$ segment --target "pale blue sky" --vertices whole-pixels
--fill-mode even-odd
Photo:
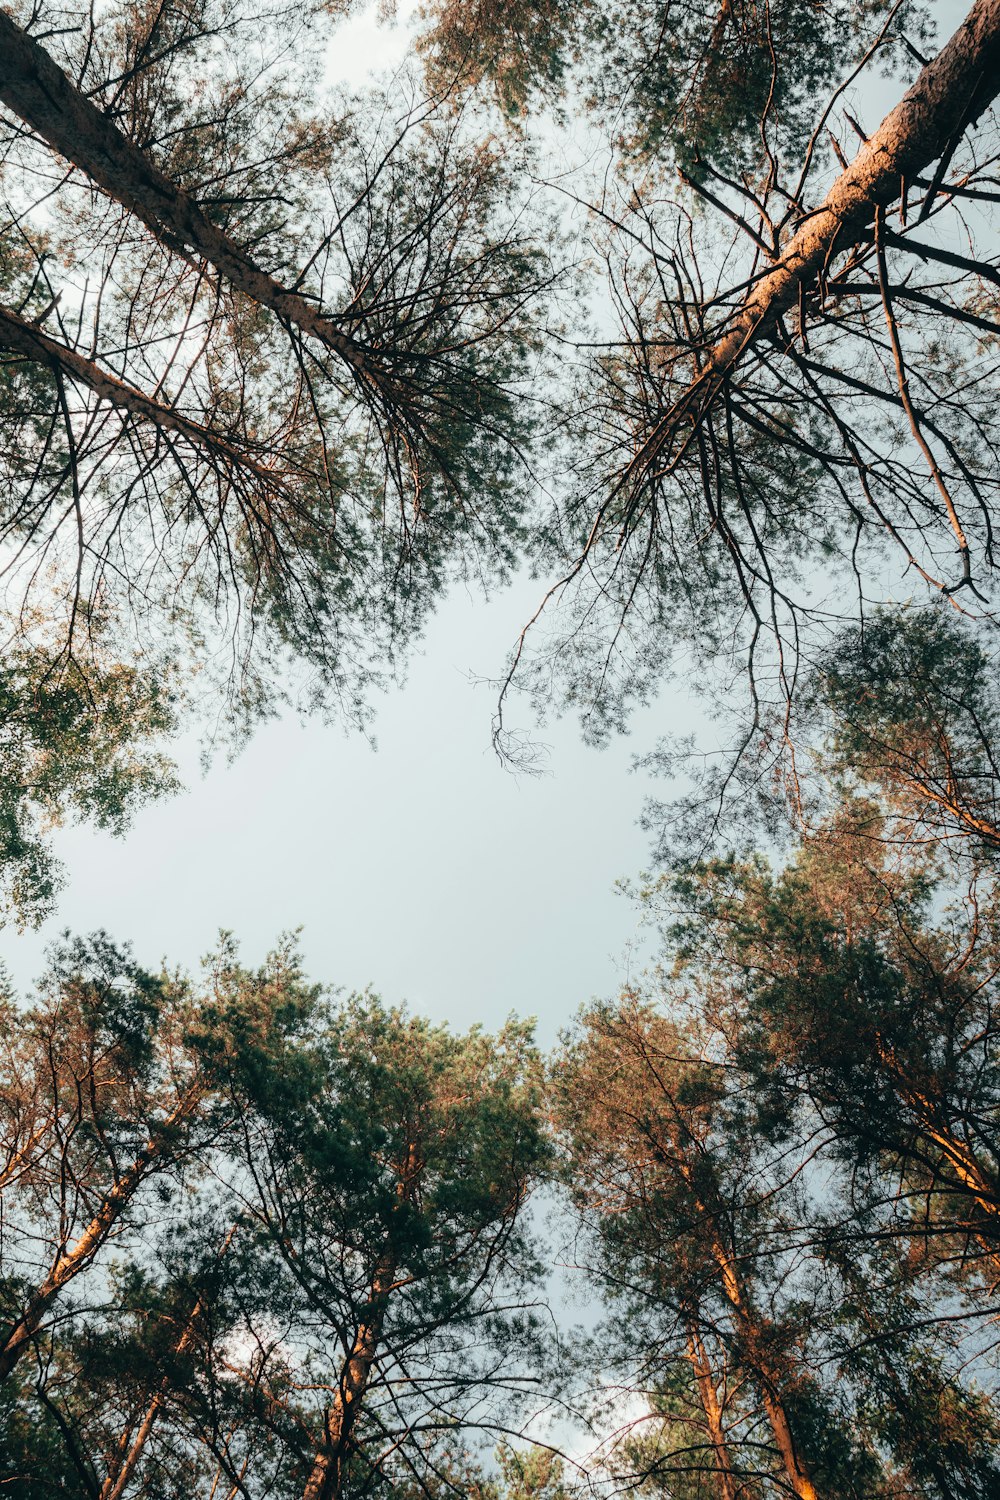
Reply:
[[[538,732],[550,749],[547,775],[516,777],[499,765],[489,741],[495,690],[469,679],[500,674],[507,651],[538,598],[539,584],[524,579],[489,602],[457,590],[433,619],[421,655],[414,659],[406,686],[377,701],[376,751],[359,735],[291,718],[263,727],[232,766],[221,760],[202,778],[193,744],[185,748],[187,792],[142,811],[125,840],[82,827],[58,831],[54,844],[70,875],[55,917],[38,933],[4,935],[6,959],[20,987],[41,971],[43,945],[65,927],[81,933],[101,926],[134,944],[140,962],[196,965],[222,926],[237,934],[249,960],[258,961],[281,930],[304,924],[304,950],[312,977],[356,988],[369,982],[391,1001],[402,999],[455,1025],[499,1023],[509,1010],[540,1015],[546,1041],[582,1000],[612,991],[625,973],[626,950],[638,933],[635,909],[612,889],[616,877],[636,875],[647,859],[648,838],[635,826],[649,778],[629,773],[632,754],[664,732],[685,729],[684,701],[674,696],[641,715],[636,736],[599,751],[583,745],[577,723],[568,719]]]
[[[280,931],[303,925],[303,948],[312,978],[353,988],[370,983],[389,1001],[401,1000],[457,1026],[499,1023],[509,1011],[540,1016],[542,1040],[549,1041],[581,1002],[618,987],[638,933],[635,909],[612,889],[616,878],[638,874],[650,843],[636,824],[649,779],[629,773],[634,748],[649,748],[661,733],[684,728],[685,711],[676,696],[643,715],[638,736],[600,751],[583,746],[577,723],[567,719],[538,732],[550,749],[547,775],[517,778],[498,764],[489,739],[496,692],[469,679],[500,676],[510,647],[540,599],[541,585],[523,580],[489,602],[457,590],[435,616],[403,689],[376,701],[377,752],[360,736],[291,717],[262,728],[233,765],[218,760],[203,778],[195,742],[180,747],[186,792],[140,813],[126,839],[114,839],[85,826],[58,831],[53,842],[69,876],[55,915],[38,933],[5,933],[4,954],[19,989],[42,971],[44,946],[66,928],[82,933],[101,927],[134,945],[139,962],[195,967],[222,927],[235,932],[249,961],[259,961]],[[395,26],[381,25],[372,6],[339,26],[328,57],[330,80],[358,84],[369,73],[395,69],[405,59],[413,0],[400,0]]]

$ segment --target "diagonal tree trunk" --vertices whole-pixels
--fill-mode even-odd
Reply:
[[[632,473],[643,471],[704,413],[748,349],[772,333],[780,318],[796,305],[803,290],[815,284],[835,253],[851,248],[867,239],[877,210],[898,199],[904,182],[912,181],[950,149],[955,137],[1000,94],[1000,0],[977,0],[963,22],[938,55],[923,68],[916,81],[834,183],[821,206],[807,217],[769,270],[756,281],[725,332],[708,353],[697,377],[658,421],[629,468]]]
[[[343,359],[360,379],[387,395],[389,386],[373,355],[349,336],[309,298],[282,285],[206,215],[193,197],[164,174],[71,80],[42,47],[0,8],[0,100],[68,162],[72,163],[102,190],[141,220],[165,246],[180,251],[193,250],[247,297],[318,340]]]
[[[0,346],[16,352],[32,362],[48,367],[87,389],[117,409],[187,441],[200,453],[214,461],[222,461],[230,469],[242,469],[269,486],[274,486],[283,476],[250,458],[244,450],[204,425],[186,417],[175,409],[148,396],[136,387],[105,370],[101,366],[54,338],[10,308],[0,305]]]
[[[972,1231],[996,1268],[1000,1272],[1000,1186],[993,1171],[979,1160],[973,1150],[951,1130],[946,1112],[915,1083],[891,1046],[880,1039],[877,1043],[878,1057],[889,1074],[900,1099],[911,1113],[918,1131],[929,1144],[938,1150],[966,1194],[971,1196],[979,1212],[978,1222],[973,1218]]]
[[[736,1256],[720,1236],[717,1227],[722,1216],[709,1208],[696,1189],[692,1168],[679,1149],[678,1154],[681,1175],[692,1192],[692,1197],[698,1212],[710,1229],[711,1253],[718,1271],[723,1295],[728,1303],[745,1352],[747,1367],[757,1379],[766,1415],[790,1491],[800,1500],[819,1500],[819,1496],[800,1451],[784,1399],[787,1376],[771,1357],[765,1328],[746,1291]]]
[[[783,1396],[784,1374],[775,1364],[768,1351],[766,1338],[757,1313],[748,1300],[734,1258],[719,1240],[713,1241],[713,1254],[720,1272],[723,1289],[748,1358],[748,1365],[758,1379],[765,1411],[789,1487],[798,1500],[819,1500],[818,1493],[799,1450]]]
[[[164,1376],[151,1399],[138,1428],[125,1429],[118,1444],[116,1452],[100,1489],[98,1500],[120,1500],[138,1464],[161,1409],[170,1391],[170,1376]],[[174,1349],[176,1355],[183,1354],[193,1345],[199,1323],[206,1309],[204,1296],[198,1295]],[[237,1222],[228,1233],[218,1253],[217,1260],[221,1260],[229,1249],[238,1227]]]
[[[63,1287],[89,1266],[112,1233],[146,1177],[166,1164],[165,1141],[170,1130],[189,1114],[197,1100],[189,1097],[180,1103],[162,1123],[163,1133],[149,1140],[104,1195],[95,1214],[75,1243],[58,1254],[49,1272],[28,1296],[19,1315],[6,1332],[0,1344],[0,1385],[7,1378],[30,1345],[46,1313]]]

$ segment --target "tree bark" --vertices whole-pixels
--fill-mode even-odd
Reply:
[[[386,394],[388,385],[373,355],[349,336],[310,299],[283,286],[204,213],[194,198],[165,175],[97,106],[87,99],[42,47],[0,8],[0,100],[51,147],[148,227],[161,243],[173,250],[196,252],[247,297],[318,340],[343,359],[359,378]]]
[[[165,1375],[152,1398],[133,1438],[133,1429],[126,1429],[117,1446],[118,1457],[110,1465],[99,1492],[98,1500],[120,1500],[137,1466],[163,1404],[170,1389],[170,1379]],[[198,1295],[174,1349],[176,1355],[183,1354],[193,1343],[198,1321],[206,1309],[204,1296]],[[235,1223],[224,1240],[218,1255],[219,1260],[227,1253],[239,1225]]]
[[[58,1255],[50,1271],[30,1295],[19,1316],[7,1332],[0,1347],[0,1384],[6,1379],[29,1346],[47,1311],[63,1286],[87,1267],[99,1252],[143,1181],[165,1158],[162,1140],[151,1138],[105,1194],[97,1211],[75,1243],[68,1249]],[[188,1099],[181,1102],[163,1123],[166,1128],[176,1124],[190,1112],[192,1101]]]
[[[724,1426],[721,1406],[711,1368],[700,1334],[694,1323],[689,1323],[687,1331],[688,1351],[706,1420],[713,1453],[720,1500],[737,1500],[738,1493],[730,1459],[728,1442]]]
[[[981,1216],[978,1224],[973,1220],[972,1231],[1000,1273],[1000,1188],[994,1172],[984,1167],[970,1147],[955,1135],[948,1122],[945,1112],[913,1082],[891,1046],[878,1038],[877,1045],[879,1059],[889,1074],[901,1101],[912,1113],[915,1125],[926,1141],[940,1152],[964,1191],[971,1196]]]
[[[337,1390],[325,1417],[325,1441],[317,1453],[303,1493],[303,1500],[341,1500],[354,1429],[360,1415],[380,1341],[389,1297],[396,1279],[398,1264],[397,1254],[387,1248],[376,1264],[371,1285],[366,1317],[359,1321],[351,1351],[341,1371]],[[413,1200],[421,1171],[416,1142],[410,1141],[397,1184],[395,1214]]]
[[[250,473],[267,485],[274,486],[282,476],[256,461],[237,445],[165,404],[155,400],[50,335],[9,308],[0,305],[0,346],[20,354],[30,361],[57,371],[95,394],[103,401],[162,430],[183,438],[201,453],[214,460],[221,460],[231,469],[239,468]]]
[[[339,1500],[343,1493],[346,1467],[354,1427],[360,1414],[381,1335],[387,1300],[396,1276],[396,1263],[394,1257],[386,1256],[379,1262],[371,1287],[370,1316],[358,1326],[350,1354],[342,1369],[337,1390],[326,1415],[326,1433],[324,1445],[317,1454],[303,1493],[303,1500]]]
[[[770,269],[756,281],[725,332],[706,356],[700,372],[683,394],[660,419],[630,467],[646,467],[686,427],[697,422],[748,349],[773,331],[779,319],[797,304],[802,290],[816,282],[835,254],[866,240],[877,209],[899,198],[903,182],[912,180],[947,152],[957,134],[970,124],[970,99],[978,116],[1000,92],[1000,0],[977,0],[960,27],[936,57],[923,68],[916,81],[834,183],[821,206],[807,216]]]
[[[768,1352],[760,1321],[746,1294],[735,1258],[714,1232],[711,1242],[713,1256],[719,1271],[724,1295],[732,1310],[735,1323],[746,1351],[748,1368],[757,1378],[765,1411],[789,1487],[798,1500],[819,1500],[819,1496],[799,1451],[785,1406],[782,1391],[785,1381],[784,1373],[776,1367]],[[699,1211],[710,1224],[718,1220],[696,1196],[695,1201]],[[688,1170],[684,1175],[690,1186],[691,1178]]]
[[[97,1212],[78,1239],[65,1253],[59,1255],[50,1272],[36,1288],[0,1348],[0,1382],[7,1378],[37,1331],[47,1309],[63,1286],[90,1263],[106,1240],[122,1212],[127,1207],[141,1182],[150,1170],[159,1152],[150,1142],[104,1197]]]

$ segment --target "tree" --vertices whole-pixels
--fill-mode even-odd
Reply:
[[[455,570],[492,576],[508,564],[519,533],[518,452],[533,419],[518,395],[532,355],[526,310],[550,272],[508,203],[513,174],[497,149],[419,101],[397,106],[376,96],[329,112],[315,76],[326,11],[292,3],[267,16],[207,0],[194,5],[118,5],[52,29],[42,8],[27,18],[0,13],[5,60],[0,97],[11,115],[4,130],[3,177],[11,221],[3,242],[2,385],[12,403],[8,501],[1,533],[12,551],[10,584],[63,616],[71,653],[73,618],[88,607],[148,620],[155,641],[211,662],[227,638],[234,653],[235,688],[250,716],[280,690],[278,663],[296,655],[311,667],[316,696],[356,717],[366,686],[420,622]],[[61,158],[60,177],[52,215],[47,176]]]
[[[817,660],[803,686],[801,712],[796,714],[794,737],[799,746],[804,781],[851,788],[876,799],[893,839],[905,845],[922,844],[968,861],[991,863],[1000,844],[996,750],[1000,722],[989,639],[962,620],[935,610],[898,615],[884,610],[870,616],[862,627],[840,633]]]
[[[243,1309],[243,1338],[254,1353],[244,1365],[216,1361],[203,1397],[206,1417],[222,1400],[238,1413],[239,1437],[216,1454],[234,1482],[242,1445],[259,1424],[278,1446],[279,1467],[306,1500],[382,1492],[397,1483],[432,1484],[456,1461],[451,1433],[463,1440],[500,1420],[492,1406],[530,1382],[534,1337],[529,1306],[534,1259],[519,1215],[546,1155],[539,1129],[539,1067],[525,1025],[511,1023],[493,1039],[475,1031],[460,1037],[363,996],[314,1014],[311,1045],[263,1065],[250,1053],[237,1062],[220,1059],[241,1125],[243,1148],[226,1172],[260,1270]],[[280,1340],[262,1339],[261,1320],[279,1320]]]
[[[913,1265],[890,1244],[880,1246],[874,1238],[858,1257],[857,1250],[830,1248],[844,1294],[838,1339],[845,1375],[858,1390],[859,1418],[894,1455],[900,1467],[903,1493],[924,1492],[950,1500],[963,1496],[988,1496],[997,1485],[1000,1435],[997,1430],[994,1405],[987,1392],[956,1375],[956,1349],[941,1328],[928,1327],[926,1291],[915,1278]]]
[[[8,996],[3,1013],[2,1163],[0,1181],[12,1226],[3,1249],[3,1329],[0,1335],[0,1384],[31,1352],[57,1303],[131,1222],[153,1183],[162,1186],[169,1201],[171,1180],[183,1183],[185,1166],[212,1129],[209,1095],[197,1058],[184,1043],[187,1014],[185,987],[146,973],[101,933],[89,943],[78,941],[56,950],[36,1008],[22,1015]]]
[[[786,854],[800,841],[836,824],[842,839],[871,843],[870,858],[876,867],[892,850],[904,862],[923,859],[945,883],[991,883],[998,843],[996,746],[998,725],[991,629],[940,606],[923,609],[874,609],[858,624],[841,629],[802,661],[793,704],[755,706],[752,718],[738,713],[727,726],[730,750],[698,762],[687,744],[665,739],[644,762],[660,774],[689,772],[689,790],[671,801],[650,801],[643,819],[656,834],[655,856],[665,866],[678,869],[711,853],[751,853],[761,844]]]
[[[89,628],[89,637],[68,660],[40,643],[14,642],[6,653],[0,684],[0,915],[13,915],[20,924],[37,923],[51,912],[61,879],[46,838],[48,830],[72,817],[90,819],[99,827],[121,833],[136,807],[177,787],[175,774],[158,743],[174,729],[181,694],[168,667],[115,659],[99,632]]]
[[[995,895],[956,913],[940,926],[930,921],[930,899],[943,893],[927,869],[885,859],[872,837],[855,838],[852,811],[843,825],[820,828],[786,869],[774,875],[763,865],[720,861],[679,876],[674,895],[685,914],[677,936],[681,951],[712,984],[727,984],[740,1013],[739,1034],[744,1063],[778,1115],[804,1097],[857,1161],[879,1161],[902,1176],[900,1233],[910,1233],[910,1215],[923,1216],[926,1234],[974,1241],[966,1253],[987,1273],[997,1254],[997,1107],[994,1051]]]
[[[839,643],[795,704],[814,736],[801,745],[792,822],[800,841],[775,869],[759,853],[676,863],[643,893],[665,943],[657,968],[614,1003],[588,1008],[556,1065],[556,1109],[591,1269],[616,1310],[594,1345],[643,1405],[607,1462],[618,1483],[699,1496],[773,1492],[952,1497],[990,1494],[997,1483],[998,1437],[992,1418],[998,1349],[991,1328],[997,1272],[996,874],[990,837],[961,811],[990,804],[992,703],[988,663],[961,624],[887,614]],[[932,794],[946,765],[958,794],[944,812]],[[771,1462],[762,1466],[759,1421],[767,1421]]]
[[[18,1044],[8,1039],[2,1292],[6,1309],[0,1385],[0,1475],[7,1486],[29,1485],[37,1469],[26,1436],[34,1420],[53,1455],[51,1483],[99,1500],[218,1493],[321,1496],[405,1491],[459,1493],[481,1473],[469,1446],[479,1429],[495,1438],[515,1420],[519,1396],[536,1382],[535,1257],[521,1212],[547,1157],[539,1120],[539,1064],[525,1025],[510,1023],[498,1037],[457,1036],[362,996],[339,1001],[304,980],[290,941],[256,970],[245,969],[228,940],[214,958],[205,987],[146,975],[104,938],[66,948],[52,973],[48,1009],[27,1014]],[[551,1464],[537,1482],[558,1488]]]
[[[846,58],[864,53],[883,25],[883,6],[869,3],[853,6],[836,1],[820,10],[796,0],[772,12],[735,0],[721,0],[715,8],[680,0],[626,7],[611,0],[500,5],[483,0],[468,6],[437,0],[428,7],[428,26],[418,40],[436,82],[491,87],[505,113],[517,118],[539,98],[552,101],[568,94],[604,122],[613,120],[623,152],[645,163],[674,156],[691,169],[742,164],[747,153],[761,153],[761,124],[798,143],[809,137],[816,94],[836,80]],[[920,39],[923,19],[918,6],[897,6],[899,25],[915,25]]]
[[[566,416],[560,496],[539,542],[551,573],[549,635],[521,637],[511,671],[548,698],[554,674],[595,734],[621,723],[628,701],[652,692],[676,655],[751,665],[754,708],[795,694],[799,648],[813,650],[826,618],[848,615],[852,596],[884,598],[886,565],[971,611],[991,570],[997,443],[993,403],[998,269],[988,248],[993,138],[987,113],[996,89],[1000,12],[982,0],[938,53],[926,59],[918,14],[910,7],[752,6],[546,7],[536,36],[522,7],[476,7],[477,36],[465,8],[441,6],[430,55],[457,74],[467,52],[473,81],[494,56],[517,76],[556,74],[578,57],[583,86],[608,71],[608,130],[628,121],[613,173],[592,200],[594,250],[607,275],[613,315],[581,338],[578,408]],[[879,62],[905,74],[910,85],[876,130],[859,125],[845,104],[845,90]],[[818,89],[837,78],[830,97],[817,105]],[[645,107],[649,93],[663,101],[662,115]]]
[[[560,1060],[556,1077],[558,1117],[566,1135],[572,1188],[597,1245],[596,1273],[609,1296],[624,1306],[627,1332],[615,1339],[629,1362],[639,1361],[663,1411],[663,1389],[680,1361],[689,1364],[687,1407],[701,1403],[700,1438],[690,1436],[690,1418],[680,1446],[652,1459],[634,1444],[628,1458],[647,1459],[646,1473],[712,1476],[720,1500],[730,1500],[774,1467],[776,1486],[807,1500],[823,1492],[823,1449],[806,1442],[800,1424],[815,1384],[793,1323],[764,1310],[759,1280],[777,1278],[776,1254],[762,1248],[778,1239],[767,1210],[775,1189],[740,1121],[738,1100],[727,1101],[723,1076],[698,1052],[694,1036],[627,993],[620,1004],[585,1012],[577,1035]],[[736,1457],[730,1428],[748,1421],[746,1403],[759,1412],[768,1430],[769,1444],[753,1443],[749,1470],[745,1450]],[[724,1412],[719,1387],[719,1347],[738,1371],[744,1385],[735,1414]]]

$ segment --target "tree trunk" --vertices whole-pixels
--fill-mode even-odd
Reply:
[[[981,1243],[996,1267],[1000,1271],[1000,1190],[994,1173],[984,1168],[972,1150],[953,1133],[940,1107],[909,1078],[892,1047],[879,1040],[877,1046],[880,1060],[890,1076],[901,1101],[912,1114],[914,1122],[924,1139],[939,1150],[965,1192],[971,1195],[982,1217],[972,1232]]]
[[[689,1358],[694,1372],[712,1447],[720,1500],[737,1500],[738,1492],[729,1455],[728,1442],[723,1422],[722,1410],[708,1357],[696,1325],[692,1322],[688,1324],[687,1337]]]
[[[970,124],[971,100],[978,116],[1000,92],[1000,0],[977,0],[960,27],[935,58],[925,66],[908,92],[834,183],[820,208],[807,216],[771,268],[756,281],[722,337],[709,352],[697,377],[659,421],[630,468],[646,468],[682,430],[697,422],[747,349],[772,332],[781,316],[797,304],[802,289],[815,283],[835,253],[855,246],[867,238],[877,208],[898,199],[903,183],[912,180],[947,152],[955,136]]]
[[[37,1331],[47,1309],[63,1286],[89,1264],[105,1242],[121,1214],[128,1205],[159,1154],[158,1148],[150,1142],[105,1196],[97,1212],[73,1246],[58,1257],[50,1272],[34,1291],[0,1347],[0,1382],[7,1378]]]
[[[343,359],[362,380],[384,392],[387,386],[372,355],[342,331],[331,317],[321,312],[313,301],[279,283],[203,212],[194,199],[165,175],[100,109],[87,99],[47,53],[0,8],[0,100],[67,161],[74,165],[112,198],[141,220],[166,247],[183,253],[192,249],[246,296],[317,339]]]
[[[166,1161],[161,1141],[150,1139],[105,1195],[97,1211],[79,1238],[68,1250],[59,1254],[49,1273],[30,1295],[20,1315],[8,1330],[0,1347],[0,1384],[6,1379],[29,1346],[47,1311],[63,1286],[88,1266],[103,1246],[144,1179]],[[194,1102],[192,1096],[186,1096],[162,1123],[166,1130],[177,1124],[190,1112]]]
[[[153,1396],[134,1437],[128,1428],[117,1444],[118,1455],[124,1455],[111,1464],[98,1495],[98,1500],[119,1500],[137,1466],[170,1387],[169,1378],[165,1376]],[[196,1300],[174,1349],[174,1354],[182,1354],[191,1346],[199,1318],[205,1310],[205,1300],[200,1294]],[[227,1235],[216,1258],[220,1260],[228,1250],[235,1235],[238,1224],[234,1224]]]
[[[124,1451],[124,1457],[116,1464],[112,1464],[99,1492],[98,1500],[119,1500],[141,1457],[163,1399],[163,1391],[158,1391],[154,1396],[145,1414],[134,1439],[130,1443],[131,1433],[123,1434],[126,1443],[119,1445],[119,1452]]]
[[[394,1257],[386,1256],[379,1263],[371,1286],[370,1316],[358,1326],[351,1351],[342,1369],[337,1390],[326,1415],[326,1433],[323,1447],[317,1454],[303,1493],[303,1500],[339,1500],[343,1493],[346,1466],[354,1427],[360,1414],[381,1334],[387,1300],[395,1279],[396,1265]]]
[[[747,1354],[747,1364],[759,1383],[763,1404],[789,1487],[798,1500],[820,1500],[798,1449],[783,1398],[784,1372],[775,1366],[767,1348],[766,1339],[758,1317],[745,1293],[734,1258],[717,1238],[713,1238],[713,1255],[719,1268],[724,1292],[732,1310],[738,1331]]]
[[[325,1418],[325,1441],[317,1453],[303,1493],[303,1500],[341,1500],[354,1430],[361,1411],[381,1336],[388,1301],[397,1273],[397,1258],[393,1251],[387,1250],[378,1261],[372,1280],[366,1318],[359,1322],[351,1351],[341,1371],[337,1390]],[[407,1203],[411,1202],[416,1191],[420,1169],[416,1143],[410,1141],[396,1188],[396,1214]]]
[[[205,426],[186,417],[172,408],[147,396],[140,390],[106,371],[93,361],[55,339],[8,307],[0,306],[0,347],[15,351],[31,361],[61,373],[73,382],[90,390],[105,402],[164,431],[183,438],[204,456],[250,473],[261,482],[274,486],[282,476],[257,463],[240,448]]]

